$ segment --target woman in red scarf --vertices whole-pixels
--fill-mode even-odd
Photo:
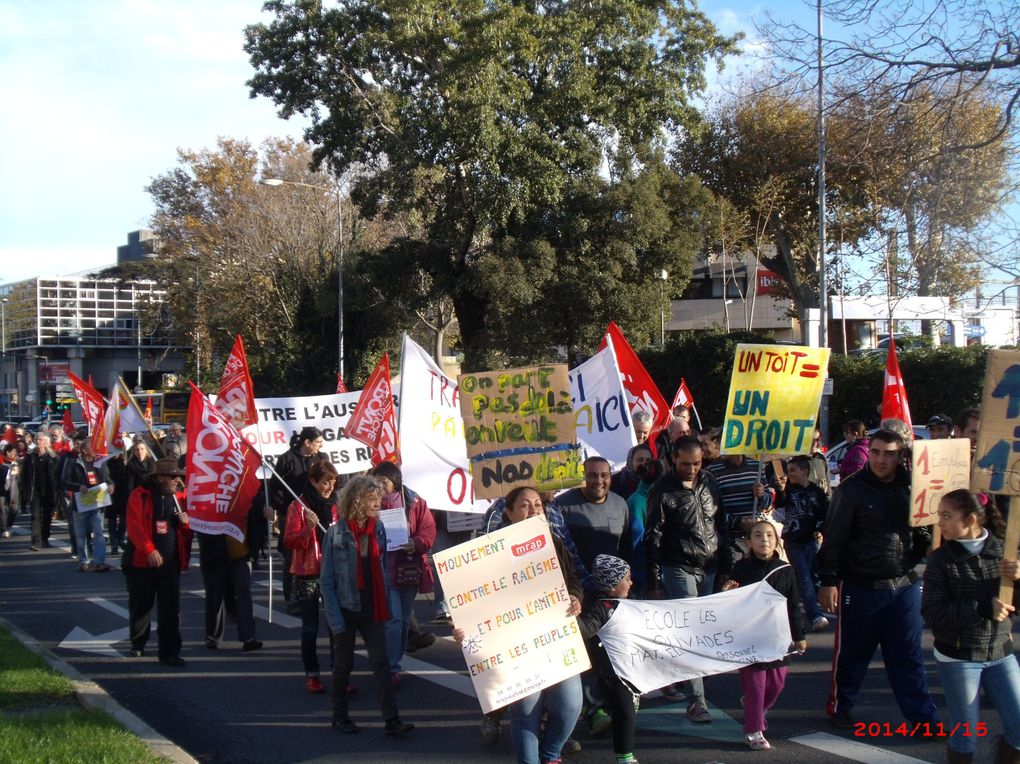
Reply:
[[[399,735],[413,730],[414,725],[405,723],[400,719],[389,671],[384,628],[389,616],[387,601],[387,582],[383,565],[386,549],[386,536],[383,524],[377,520],[382,494],[381,485],[372,477],[360,475],[350,479],[341,492],[339,502],[340,520],[329,529],[324,542],[320,582],[327,620],[331,632],[334,656],[333,677],[333,728],[345,734],[357,733],[360,729],[349,717],[346,689],[353,666],[356,633],[360,632],[366,647],[370,666],[375,677],[386,734]]]

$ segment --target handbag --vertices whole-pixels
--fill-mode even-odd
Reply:
[[[420,557],[411,555],[404,553],[400,553],[395,562],[395,567],[394,584],[399,587],[420,587],[422,580],[422,560]]]

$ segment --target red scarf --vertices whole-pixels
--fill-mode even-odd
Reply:
[[[373,572],[372,581],[373,620],[379,622],[387,622],[389,615],[385,589],[384,574],[375,530],[376,526],[376,518],[370,518],[363,529],[358,527],[354,520],[348,519],[347,524],[354,537],[355,545],[359,557],[357,567],[357,587],[359,591],[364,590],[365,586],[364,570],[361,558],[361,537],[365,536],[368,540],[368,549],[371,568]]]

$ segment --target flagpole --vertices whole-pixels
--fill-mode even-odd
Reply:
[[[273,610],[273,561],[272,538],[272,517],[266,517],[267,529],[267,546],[269,551],[268,556],[269,563],[268,570],[268,609],[269,613],[268,622],[272,624]],[[268,487],[269,482],[264,471],[262,480],[263,484],[265,501],[265,506],[272,509]],[[256,421],[256,433],[259,445],[261,448],[261,435],[258,421]],[[261,458],[261,449],[258,450]]]

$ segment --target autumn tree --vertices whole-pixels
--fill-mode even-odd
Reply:
[[[733,47],[693,5],[665,0],[585,3],[562,0],[468,0],[456,3],[352,0],[326,9],[319,0],[272,0],[264,5],[274,20],[248,27],[246,48],[256,72],[250,81],[252,95],[273,98],[284,118],[301,112],[312,120],[305,138],[317,147],[313,158],[339,175],[357,163],[375,170],[353,184],[352,195],[364,214],[414,217],[414,228],[392,246],[394,283],[409,277],[420,297],[436,306],[451,304],[458,323],[467,370],[488,366],[505,331],[490,302],[500,292],[497,276],[509,274],[525,299],[540,299],[527,281],[556,277],[571,296],[598,278],[611,296],[616,274],[626,260],[559,260],[573,253],[558,244],[548,227],[568,205],[598,206],[600,194],[579,192],[586,187],[602,190],[600,170],[620,151],[647,145],[697,119],[691,97],[704,89],[706,61],[719,58]],[[645,290],[656,288],[652,270],[638,270],[646,275]],[[561,229],[558,241],[567,241],[570,232]]]

